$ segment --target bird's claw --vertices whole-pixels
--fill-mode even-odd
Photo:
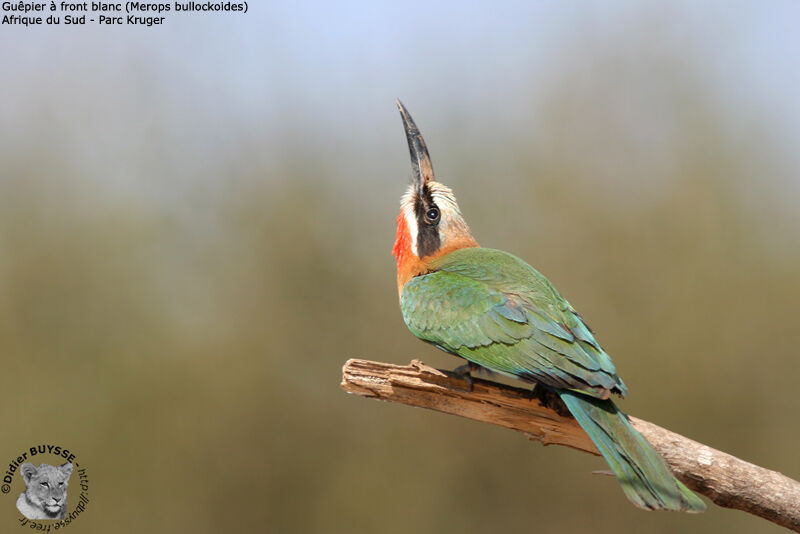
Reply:
[[[471,374],[472,368],[472,363],[467,363],[460,366],[453,370],[453,373],[459,378],[467,382],[470,392],[474,391],[474,382],[473,378]]]

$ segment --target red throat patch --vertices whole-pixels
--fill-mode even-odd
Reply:
[[[395,243],[392,252],[396,259],[397,269],[397,273],[398,293],[400,294],[405,283],[413,277],[425,272],[425,266],[417,256],[412,252],[412,237],[403,212],[401,212],[397,219],[397,231]]]
[[[408,226],[403,213],[401,212],[397,218],[397,230],[396,239],[392,251],[393,256],[395,257],[398,269],[407,262],[408,259],[412,256],[411,245],[412,240]]]

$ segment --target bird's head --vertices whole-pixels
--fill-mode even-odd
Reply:
[[[400,214],[397,219],[397,232],[393,253],[397,261],[398,275],[398,287],[400,291],[407,281],[413,277],[428,272],[428,264],[434,259],[457,249],[478,246],[469,229],[461,213],[451,189],[435,180],[429,154],[425,142],[412,118],[399,99],[397,103],[404,125],[412,163],[412,179],[408,189],[402,198]]]

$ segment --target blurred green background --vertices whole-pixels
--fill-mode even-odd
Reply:
[[[629,506],[613,478],[590,475],[603,461],[571,450],[534,444],[517,434],[459,418],[346,396],[339,388],[341,365],[353,356],[406,364],[412,357],[448,369],[459,362],[413,338],[399,316],[391,248],[399,200],[410,175],[407,147],[394,99],[403,99],[426,137],[439,179],[452,186],[479,243],[517,253],[549,277],[593,327],[631,390],[623,410],[765,467],[800,478],[797,334],[800,311],[800,213],[797,209],[800,126],[800,10],[796,3],[583,3],[320,3],[251,4],[247,15],[170,15],[163,27],[3,28],[0,37],[3,97],[0,101],[0,340],[3,392],[1,462],[40,442],[67,446],[89,472],[91,503],[71,528],[75,532],[486,532],[780,532],[779,527],[752,516],[711,506],[704,516],[646,513]],[[1,496],[0,522],[11,529],[17,515],[12,496]]]

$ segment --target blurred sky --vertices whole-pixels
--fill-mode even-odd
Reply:
[[[610,49],[619,61],[635,63],[644,55],[683,56],[701,73],[700,81],[746,120],[734,117],[731,124],[765,124],[798,164],[795,148],[800,140],[800,45],[795,25],[800,9],[795,2],[736,2],[605,3],[569,2],[314,2],[252,2],[249,14],[170,14],[163,27],[4,27],[0,37],[4,97],[0,103],[3,143],[7,151],[27,145],[31,136],[49,145],[46,135],[58,136],[58,124],[80,122],[84,130],[59,146],[77,166],[100,179],[99,187],[118,187],[162,194],[174,184],[152,184],[126,169],[126,163],[139,156],[136,144],[156,121],[167,152],[182,161],[199,150],[212,150],[236,156],[242,130],[253,132],[268,153],[292,134],[324,141],[335,155],[337,145],[356,140],[368,150],[382,150],[392,130],[393,99],[399,96],[429,129],[446,120],[460,120],[468,129],[500,128],[531,119],[525,102],[549,83],[552,71],[569,59],[597,49]],[[648,36],[648,46],[625,46],[625,36],[632,25]],[[117,163],[113,176],[88,171],[110,161]],[[37,118],[54,126],[40,133]],[[403,155],[392,146],[386,155]]]

